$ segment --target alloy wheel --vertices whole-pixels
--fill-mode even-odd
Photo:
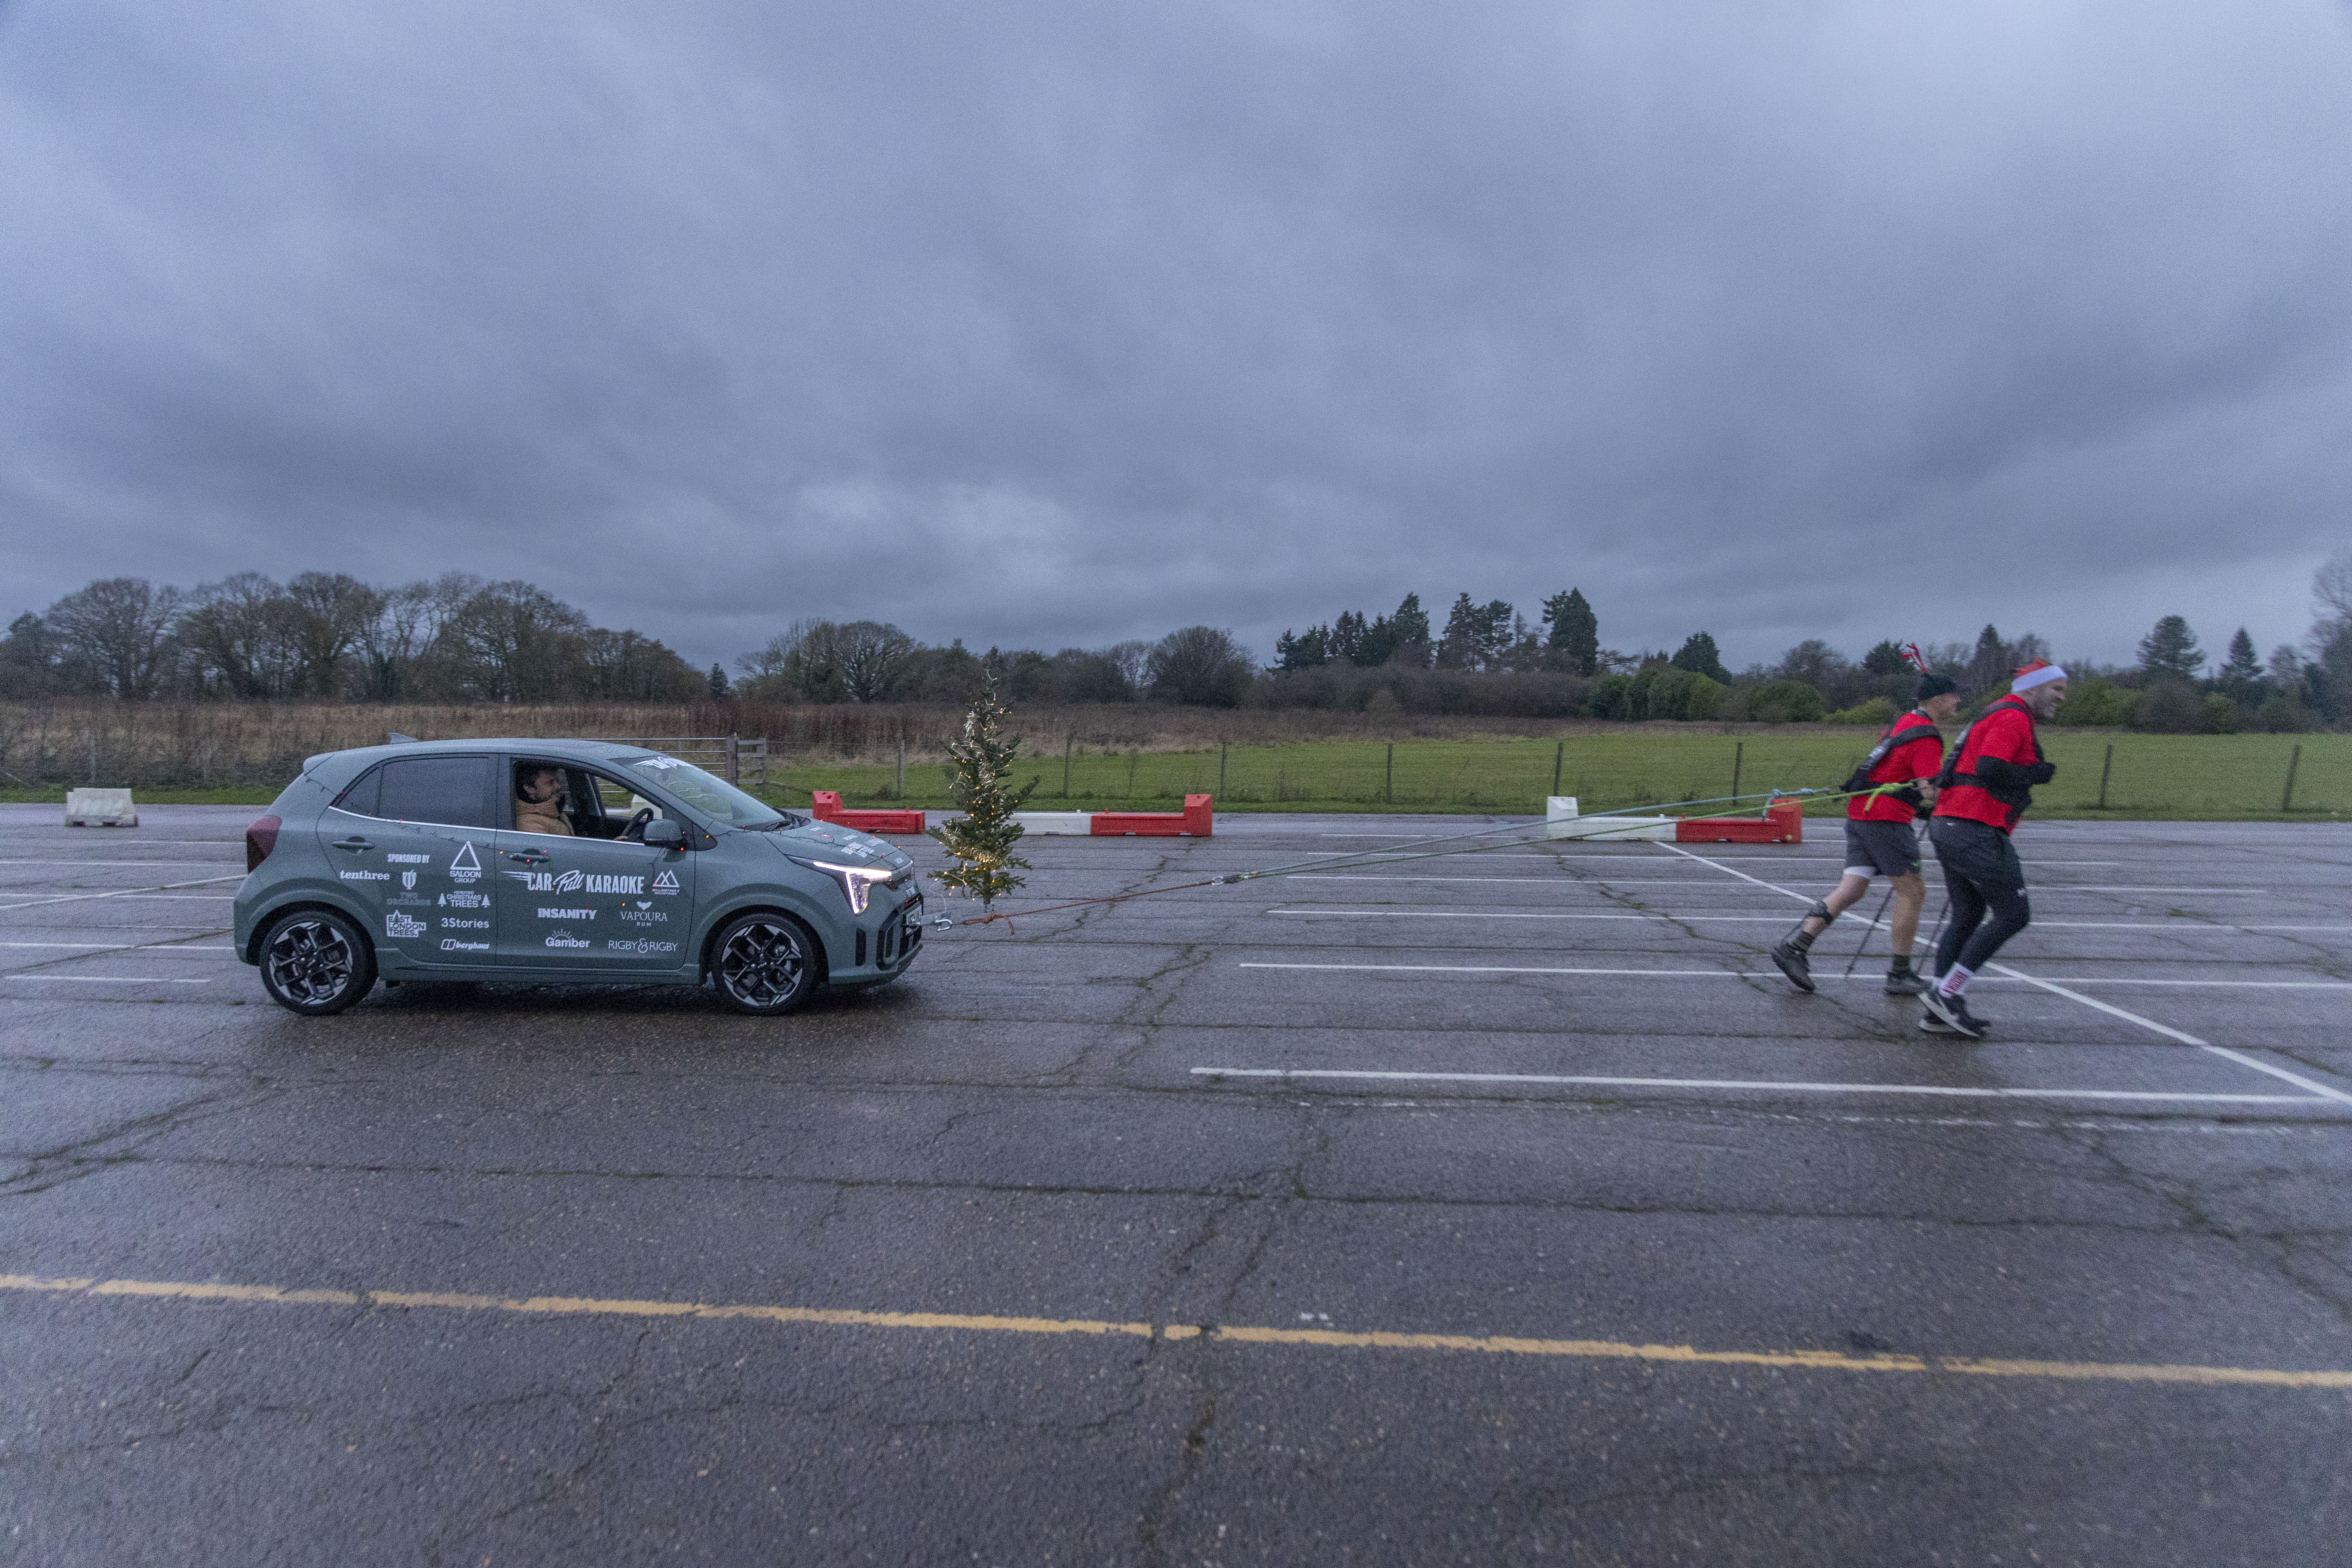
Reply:
[[[753,917],[739,923],[723,940],[715,971],[719,984],[730,999],[746,1011],[772,1012],[786,1010],[803,997],[811,983],[811,962],[805,941],[797,929],[782,921]]]
[[[340,1000],[352,985],[362,964],[361,957],[340,925],[323,919],[298,919],[285,922],[272,933],[264,960],[273,990],[297,1006],[322,1007]]]

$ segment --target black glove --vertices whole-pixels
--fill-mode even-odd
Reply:
[[[2038,785],[2047,784],[2053,778],[2056,771],[2054,762],[2040,761],[2019,770],[2023,782],[2029,785]]]

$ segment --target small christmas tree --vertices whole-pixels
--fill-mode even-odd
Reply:
[[[949,746],[951,796],[965,814],[928,831],[944,845],[958,865],[931,876],[951,892],[979,897],[986,912],[995,899],[1024,885],[1014,870],[1033,868],[1010,852],[1025,829],[1013,818],[1038,781],[1034,778],[1016,791],[1005,784],[1020,742],[1003,733],[1005,710],[997,698],[994,671],[988,669],[966,717],[961,738]]]

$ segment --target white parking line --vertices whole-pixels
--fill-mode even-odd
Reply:
[[[1593,913],[1575,911],[1475,910],[1458,911],[1390,907],[1384,908],[1316,909],[1279,908],[1262,911],[1266,915],[1361,918],[1375,917],[1429,919],[1592,921],[1647,920],[1678,922],[1784,924],[1782,916],[1734,916],[1679,913]],[[2250,924],[2182,917],[2161,921],[2146,922],[2034,920],[2035,928],[2093,930],[2163,931],[2202,933],[2217,931],[2284,931],[2315,933],[2352,932],[2352,925]]]
[[[47,949],[67,949],[97,952],[234,952],[234,944],[144,943],[135,944],[58,942],[0,941],[0,948]]]
[[[1779,971],[1668,970],[1634,968],[1244,962],[1237,966],[1244,969],[1281,970],[1635,976],[1649,978],[1687,978],[1780,980]],[[2115,976],[2067,976],[2068,984],[2241,989],[2352,990],[2352,983],[2163,979]],[[1878,975],[1815,975],[1816,983],[1825,979],[1881,982]],[[2011,975],[2021,984],[2044,984],[2022,975]]]
[[[234,895],[196,895],[173,893],[170,889],[205,886],[227,880],[244,880],[245,872],[145,888],[97,892],[52,895],[0,905],[0,911],[51,905],[62,902],[138,897],[213,900],[232,901]]]
[[[117,860],[0,858],[0,865],[26,865],[87,867],[127,867],[199,866],[210,863],[235,863],[231,858],[212,858],[208,859],[189,858],[179,859],[152,860]]]
[[[1526,857],[1562,860],[1591,860],[1602,861],[1652,858],[1642,855],[1638,847],[1631,844],[1619,853],[1568,853]],[[1840,864],[1843,858],[1839,855],[1772,855],[1754,857],[1756,863],[1777,865],[1798,863]],[[1356,832],[1318,832],[1317,837],[1363,837],[1389,839],[1403,842],[1418,842],[1437,833],[1433,829],[1432,835],[1395,834]],[[2036,866],[2112,867],[2126,863],[2114,860],[2046,859],[2036,857]],[[1531,822],[1525,826],[1530,830],[1544,825]],[[1506,858],[1521,857],[1501,856]]]
[[[1688,878],[1634,878],[1592,877],[1572,881],[1551,878],[1510,876],[1437,876],[1418,874],[1314,873],[1288,873],[1293,879],[1402,882],[1487,883],[1535,883],[1561,888],[1601,885],[1618,886],[1670,886],[1688,889],[1692,884]],[[2085,892],[2135,892],[2176,895],[2270,896],[2271,889],[2261,888],[2172,888],[2116,885],[2092,885],[2036,882],[2032,889],[2033,893]]]
[[[1723,1090],[1771,1093],[1877,1094],[1971,1099],[2088,1100],[2328,1106],[2328,1099],[2309,1096],[1950,1086],[1757,1080],[1724,1080],[1608,1076],[1198,1067],[1189,1069],[1193,1076],[1249,1079],[1412,1081]]]
[[[199,984],[212,983],[208,978],[132,976],[107,976],[38,973],[0,973],[0,980],[106,984]]]
[[[2221,1057],[2334,1101],[2352,1107],[2352,1094],[2230,1048],[2215,1046],[2196,1037],[2043,979],[1996,962],[1986,968],[2017,978],[2141,1027]],[[1671,845],[1658,846],[1690,859],[1716,865],[1733,875],[1808,904],[1813,901],[1804,894],[1769,882]],[[1880,930],[1879,922],[1864,916],[1864,924]]]
[[[1629,851],[1614,853],[1569,853],[1523,852],[1515,846],[1507,849],[1472,848],[1454,852],[1465,856],[1475,855],[1480,863],[1505,860],[1531,860],[1553,863],[1574,861],[1624,864],[1639,863],[1654,870],[1659,868],[1654,858]],[[1779,866],[1801,863],[1843,865],[1843,856],[1777,857],[1759,863]],[[1370,864],[1387,863],[1374,858],[1385,852],[1375,849],[1324,852],[1312,858],[1330,859],[1362,858]],[[2050,860],[2036,858],[2036,869],[2052,867],[2084,868],[2112,868],[2124,863],[2112,861]],[[1408,847],[1418,840],[1406,840],[1403,847]]]

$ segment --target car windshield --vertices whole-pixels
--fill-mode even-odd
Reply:
[[[619,766],[646,778],[708,817],[728,826],[761,830],[778,828],[788,820],[786,816],[742,790],[694,765],[664,754],[623,761]]]

